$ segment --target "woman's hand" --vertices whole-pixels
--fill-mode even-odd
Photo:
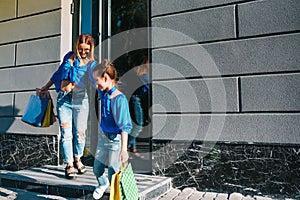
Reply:
[[[50,79],[46,84],[47,85],[44,85],[41,89],[40,88],[41,92],[45,92],[49,90],[48,89],[53,85],[53,83]]]
[[[44,86],[41,88],[41,92],[44,92],[48,90],[48,87],[46,86]]]

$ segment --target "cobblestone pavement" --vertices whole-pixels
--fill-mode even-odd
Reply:
[[[225,193],[204,192],[201,192],[196,190],[192,188],[186,188],[182,190],[183,191],[176,189],[172,189],[167,193],[157,198],[150,200],[276,200],[274,199],[269,197],[257,196],[243,196],[242,194],[238,193],[225,194]],[[293,200],[295,199],[285,198],[285,200]]]
[[[150,200],[275,200],[269,197],[255,196],[243,196],[242,194],[238,193],[227,194],[223,193],[203,192],[197,191],[192,188],[187,188],[183,190],[172,189],[165,194],[157,198]],[[58,196],[52,195],[47,195],[33,192],[29,192],[25,190],[12,188],[8,188],[0,187],[0,200],[43,200],[76,200],[73,198],[66,198]],[[90,196],[83,199],[94,199]],[[290,199],[286,198],[285,200],[296,200],[294,199]]]

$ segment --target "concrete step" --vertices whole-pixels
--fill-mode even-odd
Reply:
[[[13,188],[24,189],[31,192],[36,192],[45,194],[50,195],[54,195],[71,198],[84,199],[92,199],[92,194],[97,183],[96,179],[92,171],[92,167],[87,167],[87,173],[82,175],[78,175],[76,179],[72,180],[65,179],[64,174],[64,166],[52,166],[48,165],[46,166],[38,167],[27,169],[28,170],[12,171],[0,170],[0,186]],[[139,192],[140,200],[151,199],[159,196],[165,193],[170,190],[171,186],[171,178],[165,177],[155,176],[140,174],[135,174],[136,179]],[[101,199],[108,199],[109,195],[109,188],[108,188],[103,198]]]
[[[72,200],[63,197],[52,195],[42,194],[34,192],[30,192],[26,190],[14,188],[5,187],[5,188],[0,186],[0,200]]]

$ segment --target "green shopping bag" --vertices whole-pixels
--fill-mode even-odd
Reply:
[[[138,200],[139,197],[138,190],[132,167],[130,163],[127,163],[123,165],[121,171],[114,174],[111,182],[110,199],[111,200]]]
[[[128,200],[138,200],[139,195],[138,194],[138,190],[132,167],[130,163],[128,163],[125,167],[120,180],[121,192],[121,199]]]

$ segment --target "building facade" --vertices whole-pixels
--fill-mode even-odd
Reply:
[[[152,70],[153,94],[153,105],[160,105],[153,109],[153,172],[174,177],[174,185],[180,187],[193,186],[201,190],[210,189],[221,192],[236,191],[243,193],[251,193],[299,195],[299,140],[300,136],[299,127],[299,86],[300,82],[299,69],[299,30],[300,26],[299,15],[300,1],[264,0],[260,1],[220,0],[222,1],[173,0],[167,1],[157,0],[151,2],[151,26],[165,28],[185,34],[179,38],[177,33],[155,35],[156,31],[152,36],[153,41],[152,62],[161,64]],[[218,70],[212,70],[216,66]]]
[[[150,71],[152,87],[152,108],[149,148],[151,167],[150,172],[156,175],[172,176],[174,187],[182,188],[192,186],[200,190],[224,192],[240,192],[246,194],[269,194],[299,197],[300,173],[300,114],[300,88],[300,44],[300,4],[298,0],[221,0],[217,1],[177,0],[148,0],[149,33]],[[98,28],[108,19],[99,16],[95,23],[94,16],[101,15],[101,7],[107,7],[106,1],[99,1],[95,10],[95,1],[47,0],[2,0],[0,16],[0,136],[1,140],[0,153],[0,169],[19,170],[33,166],[49,164],[59,165],[59,132],[58,123],[48,128],[36,128],[28,126],[21,121],[29,96],[35,92],[35,88],[43,85],[57,68],[64,53],[72,49],[72,43],[77,33],[85,32],[105,34],[105,29]],[[70,4],[80,2],[79,10]],[[56,100],[56,94],[53,89],[52,96]],[[75,26],[81,27],[74,31]],[[94,14],[86,15],[89,11]]]
[[[0,42],[1,62],[0,60],[1,80],[0,98],[1,106],[0,110],[1,164],[1,169],[8,169],[17,170],[26,168],[38,164],[58,164],[58,127],[57,123],[49,128],[40,129],[29,126],[21,122],[21,118],[26,108],[27,102],[31,94],[35,94],[35,88],[43,86],[58,67],[62,53],[71,48],[72,42],[69,38],[71,38],[72,30],[70,24],[72,18],[68,18],[70,5],[70,1],[50,0],[45,1],[25,0],[5,0],[0,2],[1,12],[0,21],[1,31]],[[53,99],[56,100],[56,93],[52,93]]]

